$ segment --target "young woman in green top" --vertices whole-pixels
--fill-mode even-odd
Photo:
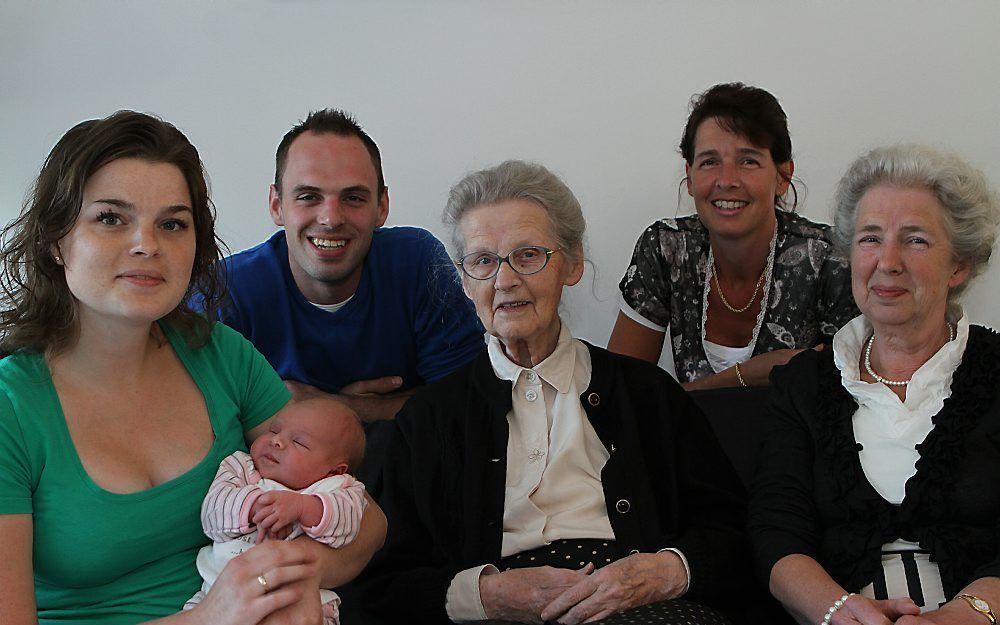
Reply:
[[[237,333],[211,322],[222,295],[212,265],[220,257],[205,178],[198,152],[174,126],[147,115],[124,111],[76,125],[53,147],[21,216],[3,231],[3,299],[0,316],[0,422],[0,589],[0,622],[12,625],[58,622],[79,624],[184,623],[321,623],[317,586],[335,587],[353,578],[383,541],[386,521],[377,506],[369,505],[357,541],[337,551],[307,540],[265,542],[230,562],[203,603],[189,612],[178,613],[184,602],[200,585],[194,557],[206,542],[199,520],[200,504],[221,459],[268,429],[270,418],[291,397],[281,381],[256,350]],[[195,289],[204,294],[205,315],[196,314],[184,303]]]

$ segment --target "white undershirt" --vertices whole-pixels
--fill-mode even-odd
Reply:
[[[327,312],[332,313],[336,312],[343,307],[354,298],[353,293],[351,296],[344,300],[340,302],[332,304],[320,304],[313,302],[309,302],[313,305],[318,308]]]
[[[708,361],[713,370],[717,373],[727,370],[736,364],[748,360],[752,355],[763,317],[760,313],[752,335],[751,341],[747,346],[737,347],[731,347],[712,342],[705,338],[705,323],[702,324],[702,343]],[[663,327],[648,320],[621,299],[620,304],[621,312],[637,323],[654,331],[664,333],[669,338],[669,327]],[[666,370],[677,379],[673,358],[674,346],[670,345],[670,349],[662,350],[660,366]],[[705,316],[707,321],[707,305],[708,289],[703,294],[706,299]],[[665,355],[669,357],[668,364],[664,364]]]
[[[501,556],[505,557],[540,547],[558,539],[615,539],[608,516],[600,474],[610,455],[593,428],[581,403],[580,396],[590,386],[592,367],[589,349],[580,341],[573,339],[567,326],[563,323],[554,352],[533,368],[527,369],[509,360],[496,336],[488,338],[488,353],[497,377],[512,382],[512,409],[508,414],[507,466]],[[447,591],[446,612],[453,621],[486,620],[479,592],[479,579],[483,571],[497,572],[493,565],[482,565],[457,573]],[[687,560],[678,550],[670,549],[679,555],[687,571]]]
[[[703,338],[703,345],[708,361],[715,372],[725,371],[738,363],[742,363],[750,357],[754,348],[754,343],[749,344],[741,347],[732,347],[718,344]]]

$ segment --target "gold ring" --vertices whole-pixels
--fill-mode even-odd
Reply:
[[[258,583],[262,586],[265,594],[269,591],[269,586],[267,581],[263,573],[259,575],[258,574],[257,579]]]

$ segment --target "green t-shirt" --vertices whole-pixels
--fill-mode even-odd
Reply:
[[[237,450],[246,450],[244,432],[265,421],[290,399],[290,394],[268,363],[241,334],[217,323],[208,344],[192,351],[176,331],[161,323],[171,345],[204,396],[216,440],[206,457],[187,473],[148,490],[129,494],[114,494],[99,487],[86,474],[72,442],[46,362],[38,352],[19,352],[0,361],[0,514],[32,514],[33,524],[33,554],[34,576],[39,624],[122,625],[145,621],[179,611],[186,600],[200,588],[201,581],[195,565],[198,549],[209,542],[200,525],[200,506],[223,458]]]

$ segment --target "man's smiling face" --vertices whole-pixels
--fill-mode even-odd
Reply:
[[[358,137],[306,132],[294,140],[289,149],[280,191],[273,184],[270,193],[270,212],[275,224],[285,227],[291,272],[299,289],[310,302],[321,304],[339,303],[350,297],[357,289],[364,260],[370,248],[374,230],[385,223],[388,213],[388,197],[386,189],[379,191],[377,173],[367,149]]]

